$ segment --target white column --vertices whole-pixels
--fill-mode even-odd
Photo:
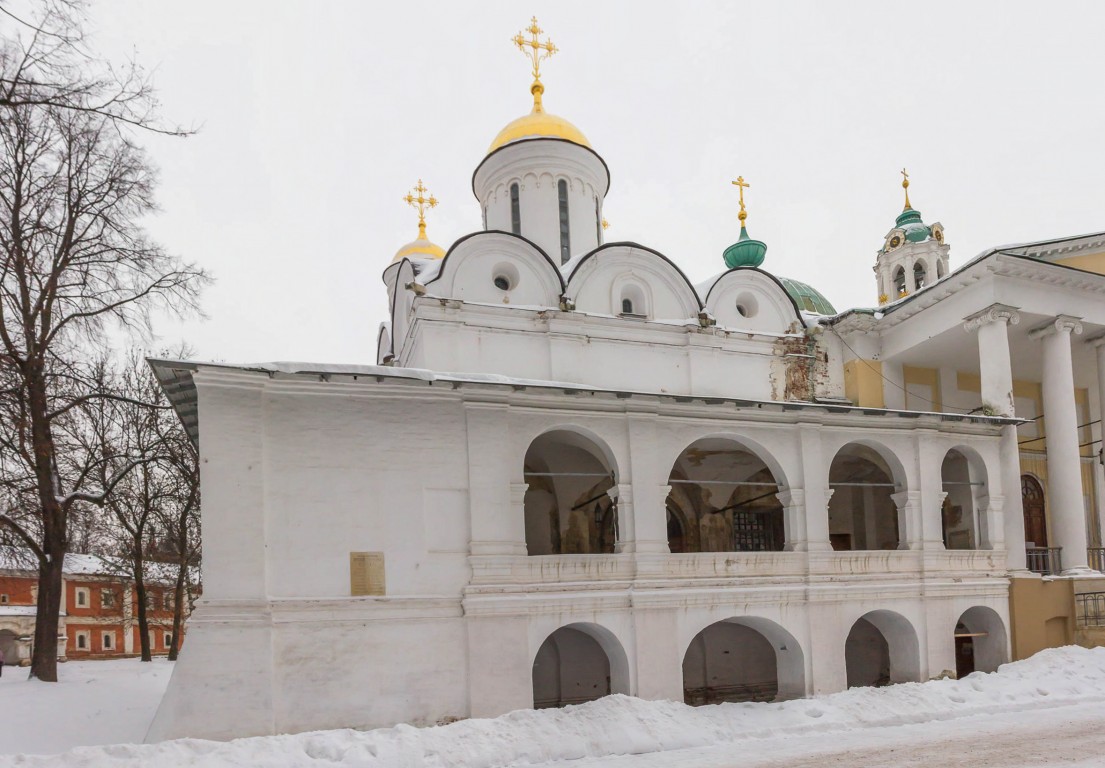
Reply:
[[[1021,492],[1020,454],[1016,426],[1007,424],[1001,428],[1001,436],[999,446],[999,464],[1001,468],[1001,486],[1004,491],[1003,527],[1008,570],[1027,577],[1027,564],[1023,506]]]
[[[632,487],[632,509],[635,552],[639,554],[668,554],[666,507],[666,501],[671,489],[667,483],[670,466],[661,468],[657,448],[665,440],[657,428],[656,415],[650,412],[630,413],[628,422],[630,453],[629,481]]]
[[[615,503],[617,512],[617,538],[615,544],[615,554],[628,553],[635,551],[635,537],[634,517],[632,499],[632,485],[621,483],[608,489],[607,493]]]
[[[1061,315],[1047,325],[1031,332],[1031,337],[1041,339],[1043,344],[1042,386],[1048,478],[1048,508],[1055,545],[1062,547],[1061,557],[1064,572],[1080,572],[1087,569],[1087,538],[1080,464],[1077,411],[1075,402],[1071,342],[1071,334],[1081,334],[1082,326],[1077,318]]]
[[[1088,341],[1096,349],[1098,404],[1097,414],[1090,417],[1100,420],[1096,427],[1097,438],[1103,441],[1096,444],[1097,452],[1099,459],[1094,465],[1096,494],[1095,503],[1099,535],[1105,536],[1105,473],[1101,459],[1105,450],[1105,335],[1101,335]],[[1100,543],[1105,546],[1105,540]]]
[[[995,304],[966,318],[963,329],[968,332],[977,331],[981,384],[981,399],[983,407],[993,415],[1014,416],[1014,402],[1007,325],[1018,325],[1020,318],[1016,308],[1000,304]]]
[[[804,519],[805,549],[809,551],[830,551],[828,505],[832,493],[828,486],[829,467],[824,458],[820,425],[807,423],[798,424],[799,444],[801,459],[804,508],[801,513]]]
[[[803,489],[790,489],[778,492],[776,496],[783,508],[784,516],[785,540],[784,551],[808,551],[808,539],[806,529],[805,506],[805,493]]]
[[[899,542],[898,549],[905,550],[919,550],[924,548],[922,533],[921,491],[907,490],[892,494],[891,498],[897,509],[899,529]]]

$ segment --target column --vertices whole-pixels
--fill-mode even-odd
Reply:
[[[966,318],[964,324],[964,331],[977,333],[981,383],[981,402],[988,415],[1013,416],[1015,412],[1007,325],[1018,325],[1020,318],[1016,308],[1000,304],[995,304]]]
[[[615,545],[615,554],[635,552],[635,535],[634,516],[632,500],[632,485],[621,483],[609,488],[606,493],[613,501],[616,506],[617,535]]]
[[[800,423],[798,427],[802,468],[801,481],[804,487],[804,511],[805,549],[809,551],[830,551],[828,508],[831,491],[828,486],[829,467],[824,458],[821,436],[821,426],[816,424]]]
[[[1001,468],[1001,486],[1004,492],[1003,527],[1007,561],[1007,568],[1016,575],[1028,576],[1023,507],[1021,494],[1020,459],[1018,436],[1015,425],[1002,426],[999,447],[999,464]]]
[[[892,494],[891,498],[897,509],[899,529],[899,541],[898,550],[919,550],[924,548],[922,534],[921,491],[907,490]]]
[[[628,423],[630,454],[629,478],[632,486],[632,505],[634,541],[635,551],[639,554],[668,554],[666,507],[666,500],[671,489],[667,483],[670,467],[660,467],[656,447],[664,443],[664,437],[658,434],[655,414],[648,412],[629,412]]]
[[[1061,315],[1052,322],[1031,332],[1032,338],[1041,340],[1043,345],[1042,388],[1048,475],[1048,509],[1055,545],[1062,547],[1061,557],[1064,573],[1087,571],[1087,539],[1080,465],[1077,411],[1075,403],[1071,343],[1071,334],[1081,334],[1082,326],[1077,318]]]
[[[783,508],[784,516],[785,542],[784,551],[807,551],[809,542],[807,537],[805,494],[804,489],[790,489],[778,492],[776,496]]]
[[[1097,415],[1091,415],[1091,420],[1095,418],[1101,420],[1096,426],[1096,434],[1097,438],[1105,441],[1105,335],[1100,335],[1087,341],[1096,350],[1096,361],[1098,404]],[[1096,446],[1099,459],[1094,465],[1096,495],[1094,499],[1097,517],[1097,527],[1099,536],[1105,534],[1105,473],[1102,468],[1105,463],[1100,460],[1105,450],[1105,442],[1098,442]],[[1099,543],[1105,546],[1105,540]]]

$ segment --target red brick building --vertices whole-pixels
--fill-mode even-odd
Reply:
[[[140,651],[136,598],[133,579],[119,574],[111,562],[97,556],[69,554],[65,560],[63,598],[59,623],[58,653],[61,660],[81,658],[110,658],[137,655]],[[37,586],[37,570],[32,557],[20,549],[0,548],[0,648],[8,665],[29,664],[36,612]],[[146,584],[147,610],[151,651],[155,654],[167,654],[171,643],[174,589],[170,579],[152,579]]]

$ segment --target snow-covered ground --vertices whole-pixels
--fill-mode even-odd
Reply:
[[[491,720],[472,720],[426,729],[403,726],[366,732],[344,730],[241,740],[228,743],[182,740],[153,745],[78,748],[59,756],[0,756],[0,765],[94,768],[124,766],[244,766],[479,767],[557,764],[563,768],[604,768],[797,766],[1036,766],[1054,763],[1083,768],[1105,765],[1105,649],[1069,648],[1043,652],[1028,660],[1004,666],[994,674],[877,689],[856,689],[825,697],[774,704],[734,704],[694,708],[673,702],[648,702],[618,695],[564,710],[519,711]],[[74,745],[140,739],[165,682],[166,665],[119,661],[66,664],[62,685],[0,681],[0,752],[58,750]]]

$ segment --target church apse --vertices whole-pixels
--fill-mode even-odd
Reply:
[[[524,501],[526,543],[528,555],[610,554],[614,553],[617,534],[617,510],[615,501],[608,492],[615,485],[615,469],[605,453],[590,438],[564,429],[540,435],[530,446],[525,457],[525,478],[528,485]]]

